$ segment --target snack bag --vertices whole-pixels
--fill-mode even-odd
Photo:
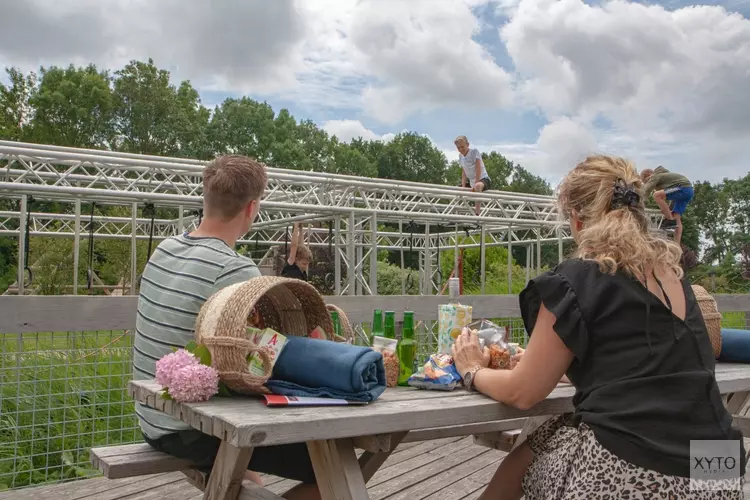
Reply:
[[[460,335],[464,327],[471,323],[472,317],[472,306],[465,306],[458,303],[440,304],[439,309],[438,340],[438,353],[449,355],[456,338]]]
[[[511,369],[511,360],[512,354],[507,342],[508,332],[508,328],[503,326],[499,326],[491,322],[484,320],[472,323],[468,327],[477,335],[481,348],[488,347],[490,351],[490,363],[489,367],[493,369]]]
[[[443,354],[433,354],[420,370],[411,376],[408,381],[409,386],[430,390],[452,391],[461,382],[461,378],[456,369],[451,356]]]
[[[387,337],[374,336],[372,346],[373,350],[380,352],[383,356],[386,378],[386,387],[396,387],[398,380],[400,368],[397,352],[397,347],[398,343],[397,339],[385,338]]]
[[[257,346],[261,347],[266,346],[271,349],[271,366],[273,367],[279,355],[283,349],[286,343],[286,337],[283,335],[271,329],[260,330],[249,327],[247,330],[251,342]],[[248,358],[248,369],[252,375],[259,376],[264,376],[263,361],[258,353],[252,353]]]

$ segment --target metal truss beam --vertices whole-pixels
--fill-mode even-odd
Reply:
[[[427,247],[440,252],[458,248],[480,248],[481,231],[473,227],[466,232],[462,230],[432,234],[428,240],[422,232],[412,234],[378,230],[374,233],[376,248],[380,250],[422,251]],[[76,233],[76,214],[29,212],[30,236],[73,237]],[[93,233],[96,239],[129,239],[133,238],[132,217],[113,217],[94,215],[93,220]],[[198,227],[197,216],[185,216],[182,220],[154,219],[153,224],[154,228],[153,239],[159,241],[179,234],[181,226],[184,231],[190,231]],[[264,246],[282,245],[289,242],[291,235],[290,228],[254,230],[237,242],[241,244],[256,244]],[[485,231],[485,247],[506,246],[509,233],[514,244],[534,244],[537,240],[532,230],[525,229],[514,231]],[[309,229],[309,246],[319,248],[332,247],[335,243],[334,228],[329,229],[317,227]],[[17,237],[20,225],[20,212],[0,211],[0,235]],[[373,247],[373,232],[368,226],[370,219],[366,218],[358,222],[355,231],[356,238],[355,246]],[[135,237],[140,241],[150,238],[151,218],[136,217]],[[81,214],[79,236],[91,234],[92,220],[88,214]],[[557,241],[557,237],[551,233],[541,242],[548,243]],[[561,236],[566,241],[571,238],[564,230]]]
[[[555,225],[557,221],[554,198],[546,196],[499,192],[474,193],[466,189],[434,185],[322,173],[269,168],[269,182],[264,197],[263,212],[259,223],[301,215],[343,215],[353,212],[358,216],[376,214],[380,222],[416,221],[422,223],[476,223],[502,225],[512,224],[532,228]],[[92,201],[115,203],[150,202],[162,205],[180,205],[198,208],[201,202],[202,163],[172,158],[160,158],[99,152],[0,141],[0,193],[17,196],[24,194],[53,199],[79,197]],[[474,203],[481,202],[480,216],[474,215]]]
[[[416,251],[420,256],[420,294],[438,293],[444,277],[440,276],[438,254],[443,251],[462,248],[481,248],[484,269],[484,250],[489,247],[525,245],[536,254],[536,264],[530,256],[526,266],[540,268],[541,245],[556,242],[561,254],[563,242],[570,239],[567,225],[559,223],[554,197],[495,191],[475,194],[467,189],[428,184],[274,168],[268,168],[269,181],[253,231],[237,243],[271,247],[288,242],[288,229],[296,221],[325,227],[312,228],[310,246],[333,250],[335,293],[358,294],[375,294],[377,289],[377,250]],[[186,213],[202,208],[202,177],[205,163],[195,160],[0,141],[0,197],[20,200],[20,212],[0,212],[0,236],[16,236],[22,249],[27,219],[25,214],[29,195],[39,200],[67,201],[75,204],[76,214],[56,214],[32,213],[28,219],[30,236],[74,237],[76,243],[92,229],[89,216],[81,213],[81,201],[129,207],[132,217],[93,217],[94,238],[130,239],[135,263],[135,241],[150,238],[152,219],[137,216],[138,207],[148,203],[164,208],[177,207],[181,216],[176,220],[153,220],[153,238],[160,240],[197,226],[197,218]],[[652,211],[652,220],[659,222],[662,215]],[[477,201],[482,208],[478,216],[474,212]],[[400,231],[389,231],[381,228],[397,226]],[[420,226],[420,233],[411,231]]]

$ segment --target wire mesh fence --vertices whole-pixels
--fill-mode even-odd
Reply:
[[[0,489],[12,489],[95,476],[99,472],[91,468],[88,451],[91,447],[142,442],[142,438],[131,400],[127,393],[127,384],[131,380],[132,338],[128,331],[93,331],[89,332],[54,332],[15,334],[0,333]],[[435,351],[437,344],[437,326],[435,321],[418,322],[416,335],[420,360],[424,360]],[[511,341],[526,346],[527,336],[521,318],[495,318],[495,323],[509,327]],[[724,328],[750,328],[745,312],[724,313]],[[367,343],[371,329],[367,322],[352,325],[357,334],[357,344]]]
[[[132,338],[126,331],[96,331],[92,332],[52,332],[27,334],[0,334],[0,489],[17,488],[96,475],[89,462],[88,451],[92,446],[139,442],[141,438],[132,403],[127,394],[127,384],[131,378]]]

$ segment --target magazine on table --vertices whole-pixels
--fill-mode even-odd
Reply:
[[[298,397],[278,395],[264,395],[266,406],[273,407],[296,406],[338,406],[359,405],[357,406],[367,405],[368,403],[364,402],[350,401],[342,399],[310,397]]]

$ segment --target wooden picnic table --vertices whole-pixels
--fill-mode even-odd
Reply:
[[[497,402],[479,393],[470,393],[462,388],[447,392],[400,388],[389,389],[376,401],[366,406],[326,407],[266,407],[261,399],[248,397],[214,398],[207,402],[183,404],[163,399],[161,387],[154,381],[131,381],[128,389],[136,401],[174,416],[196,429],[221,439],[222,443],[205,491],[204,500],[235,500],[254,447],[306,442],[323,499],[350,500],[368,499],[366,483],[409,431],[446,426],[458,426],[540,415],[555,415],[573,410],[572,399],[575,389],[567,385],[558,386],[545,400],[529,410],[522,411]],[[750,394],[750,364],[717,363],[715,378],[733,416],[743,409]],[[355,447],[370,449],[357,459]],[[366,439],[382,445],[360,445]]]

